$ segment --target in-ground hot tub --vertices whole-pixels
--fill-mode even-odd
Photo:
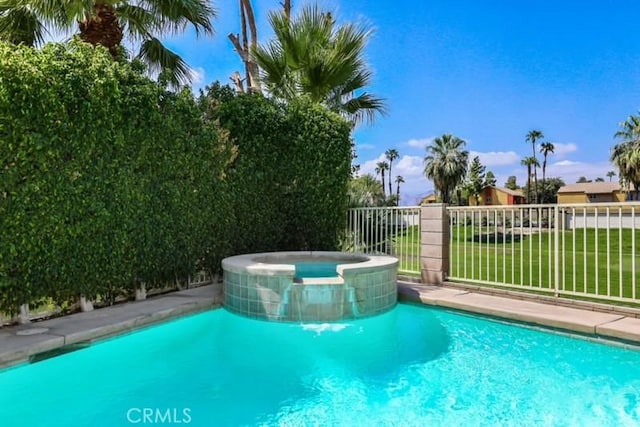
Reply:
[[[337,252],[275,252],[269,253],[239,255],[224,259],[222,263],[224,274],[224,306],[229,311],[249,317],[268,320],[302,322],[332,321],[370,316],[388,311],[397,304],[397,259],[389,256],[378,256]]]

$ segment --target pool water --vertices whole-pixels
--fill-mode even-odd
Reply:
[[[338,277],[337,268],[338,263],[324,262],[295,262],[295,279],[306,278]]]
[[[188,317],[100,343],[85,349],[29,365],[23,365],[0,372],[0,426],[125,426],[135,424],[182,424],[192,426],[279,425],[358,426],[381,425],[421,426],[430,425],[499,425],[528,426],[638,425],[640,421],[640,352],[435,309],[402,304],[380,316],[342,323],[303,325],[258,321],[236,316],[222,309]]]

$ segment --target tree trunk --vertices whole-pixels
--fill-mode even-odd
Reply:
[[[393,193],[392,192],[392,183],[391,179],[392,175],[392,161],[390,161],[389,166],[389,176],[388,185],[389,195],[390,197]]]
[[[101,45],[107,48],[113,57],[117,58],[120,45],[123,38],[123,30],[119,22],[114,9],[110,4],[100,3],[95,3],[93,14],[84,20],[79,22],[80,38],[86,42],[95,45]]]
[[[534,163],[533,167],[534,169],[534,197],[535,203],[538,203],[538,188],[537,171],[537,167]]]
[[[291,0],[284,0],[284,3],[282,3],[283,7],[284,14],[288,21],[290,19],[291,9]]]
[[[527,189],[527,204],[530,204],[531,197],[531,165],[528,165],[528,170]]]
[[[546,155],[545,155],[542,168],[542,183],[543,197],[541,201],[541,203],[545,203],[544,196],[546,193],[545,189],[546,189],[545,185],[546,179],[546,166],[547,160]]]
[[[533,168],[534,166],[534,188],[535,186],[534,193],[534,200],[536,204],[538,200],[537,175],[537,167],[534,163]],[[537,163],[535,138],[533,138],[532,141],[533,159],[536,159],[536,163]]]
[[[258,66],[253,60],[251,56],[251,50],[257,46],[257,29],[253,9],[250,0],[240,0],[241,30],[241,36],[236,34],[230,33],[228,37],[245,65],[245,78],[247,90],[253,92],[261,92],[259,77],[259,70]],[[236,72],[231,78],[234,83],[240,92],[245,92],[242,83],[237,77]],[[247,28],[250,30],[248,35]]]

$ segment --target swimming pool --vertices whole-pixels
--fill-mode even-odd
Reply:
[[[300,325],[247,319],[220,309],[174,321],[100,343],[72,353],[0,372],[0,419],[2,426],[112,426],[138,424],[182,424],[192,426],[231,425],[519,425],[635,425],[640,423],[640,352],[426,307],[400,304],[393,311],[375,317],[338,323]]]

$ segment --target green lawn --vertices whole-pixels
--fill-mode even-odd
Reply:
[[[399,271],[407,274],[420,276],[420,263],[419,259],[420,255],[420,231],[418,226],[413,226],[407,228],[404,232],[396,236],[393,240],[394,253],[391,254],[399,258]]]
[[[482,227],[482,235],[477,228],[471,233],[470,227],[454,226],[452,230],[450,253],[450,277],[462,280],[493,282],[544,289],[553,289],[555,281],[555,242],[553,230],[521,236],[502,235],[495,227]],[[580,229],[573,231],[559,232],[559,290],[566,292],[585,292],[590,294],[634,298],[632,269],[634,260],[633,253],[633,229],[612,229],[607,236],[607,230]],[[419,254],[419,236],[416,230],[409,230],[395,238],[396,256],[400,257],[400,270],[419,270],[419,257],[408,257],[409,253]],[[640,229],[635,232],[636,283],[635,296],[640,300]]]

